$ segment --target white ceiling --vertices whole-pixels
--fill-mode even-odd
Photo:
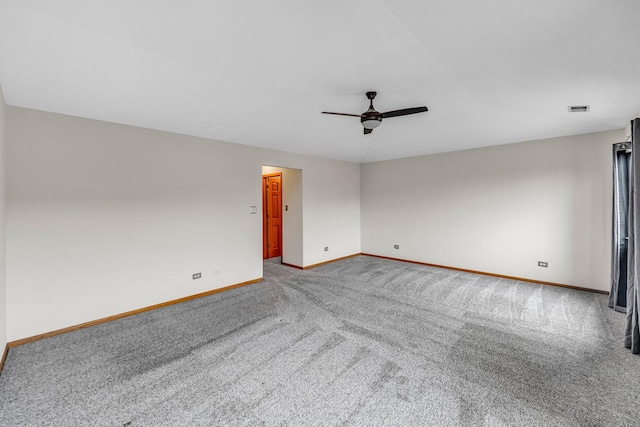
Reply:
[[[529,140],[623,128],[640,110],[640,0],[631,0],[207,0],[0,0],[0,80],[7,104],[281,150],[355,162],[367,162]],[[379,91],[374,104],[379,111],[426,105],[430,112],[385,120],[371,135],[364,135],[358,118],[322,115],[321,110],[360,114],[369,106],[364,94],[369,90]],[[590,113],[567,113],[568,105],[591,104]]]

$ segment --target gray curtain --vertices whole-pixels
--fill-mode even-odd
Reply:
[[[627,284],[628,232],[629,197],[631,156],[631,143],[613,144],[613,203],[612,212],[613,216],[612,239],[611,289],[609,297],[609,306],[620,312],[626,312]]]
[[[637,194],[640,189],[640,147],[638,147],[640,135],[640,119],[636,119],[631,123],[632,133],[631,142],[632,146],[630,176],[629,206],[628,223],[628,239],[627,292],[626,300],[627,306],[627,313],[625,335],[625,347],[631,349],[632,353],[636,354],[640,353],[640,331],[639,327],[640,289],[640,272],[637,268],[637,264],[636,254],[640,254],[640,234],[636,235],[636,231],[640,225],[640,195]]]

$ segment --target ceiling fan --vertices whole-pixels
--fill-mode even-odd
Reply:
[[[373,106],[373,100],[377,94],[374,90],[366,93],[367,98],[370,100],[370,106],[368,110],[361,114],[354,114],[330,112],[321,112],[324,114],[329,114],[347,116],[359,117],[364,128],[364,134],[370,134],[375,128],[379,126],[383,118],[388,118],[409,115],[428,111],[428,108],[425,106],[395,110],[381,113],[375,110]]]

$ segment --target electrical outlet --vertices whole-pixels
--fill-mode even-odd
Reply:
[[[330,249],[328,247],[324,247],[324,251],[328,251]]]
[[[399,245],[394,245],[394,249],[399,249]]]
[[[195,273],[192,275],[193,279],[193,280],[201,278],[201,273]]]
[[[538,266],[541,267],[548,268],[548,262],[540,261],[538,261]]]

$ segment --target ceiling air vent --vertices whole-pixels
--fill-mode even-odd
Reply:
[[[570,106],[568,107],[568,111],[573,113],[578,112],[589,112],[590,108],[590,106],[588,105],[583,105],[579,106]]]

